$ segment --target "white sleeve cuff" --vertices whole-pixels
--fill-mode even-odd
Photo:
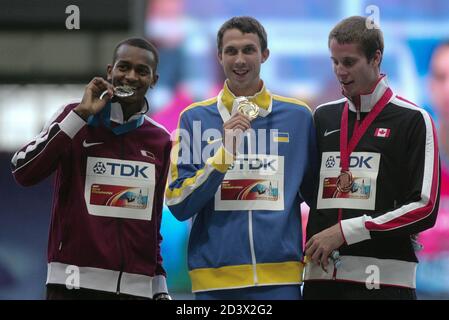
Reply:
[[[75,136],[86,123],[85,121],[72,110],[69,113],[59,124],[60,127],[62,131],[66,133],[72,140],[74,136]]]
[[[152,282],[152,292],[153,296],[159,293],[168,293],[168,291],[165,277],[161,275],[156,275],[158,276],[153,277]]]
[[[365,224],[367,217],[366,215],[359,217],[350,219],[342,220],[340,222],[342,232],[347,244],[349,245],[360,242],[366,240],[371,239],[370,232],[366,229]]]

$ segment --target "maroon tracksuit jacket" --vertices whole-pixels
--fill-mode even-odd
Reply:
[[[47,283],[60,284],[77,287],[149,297],[167,290],[160,248],[161,237],[160,230],[164,190],[166,183],[171,143],[169,133],[162,127],[148,117],[142,115],[146,110],[133,116],[124,125],[120,105],[114,102],[110,109],[110,127],[102,120],[86,123],[72,109],[78,104],[70,104],[61,109],[36,138],[17,152],[12,159],[12,171],[17,182],[25,186],[37,183],[56,171],[54,195],[48,249],[48,268]],[[116,134],[111,129],[115,127],[125,127],[133,122],[135,126],[124,133]]]

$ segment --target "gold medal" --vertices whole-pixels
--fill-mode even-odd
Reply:
[[[243,114],[248,117],[251,120],[249,121],[253,120],[258,117],[259,113],[259,108],[256,104],[252,102],[246,97],[237,97],[236,100],[238,104],[237,109],[239,113]]]
[[[353,185],[354,181],[352,175],[350,171],[341,171],[340,175],[338,176],[336,184],[337,186],[337,190],[340,192],[344,193],[348,193],[351,189]]]

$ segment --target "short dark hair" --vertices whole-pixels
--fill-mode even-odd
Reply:
[[[219,52],[221,52],[223,48],[223,36],[226,30],[233,29],[237,29],[244,33],[252,33],[257,34],[261,47],[262,52],[267,49],[267,35],[265,30],[261,23],[252,17],[246,16],[241,16],[237,17],[234,17],[228,20],[222,25],[217,34],[217,47]]]
[[[358,16],[352,16],[341,21],[333,28],[329,34],[328,45],[330,47],[331,40],[334,39],[340,44],[348,44],[353,43],[358,44],[360,48],[365,55],[369,62],[374,56],[377,50],[380,50],[383,56],[384,44],[383,35],[378,25],[375,25],[373,20],[366,17]]]
[[[150,42],[142,38],[133,37],[135,38],[130,38],[123,40],[117,44],[114,50],[113,59],[113,64],[114,64],[117,58],[117,53],[119,48],[123,45],[127,45],[136,47],[144,49],[152,53],[153,54],[156,65],[155,66],[155,70],[156,70],[159,63],[159,54],[157,48]]]

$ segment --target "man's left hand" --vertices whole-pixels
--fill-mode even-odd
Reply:
[[[340,247],[344,242],[344,238],[340,228],[340,224],[337,224],[320,232],[316,234],[309,239],[306,244],[306,255],[311,259],[313,263],[318,263],[327,273],[328,259],[331,252],[336,249]]]

